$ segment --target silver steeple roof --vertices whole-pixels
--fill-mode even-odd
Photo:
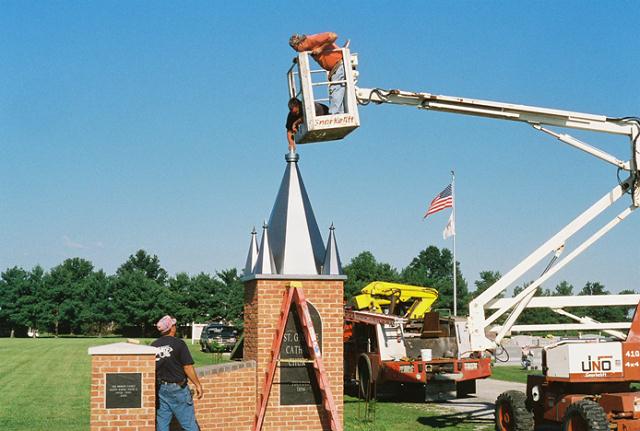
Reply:
[[[332,222],[330,229],[329,237],[327,242],[326,251],[324,259],[324,263],[322,269],[322,275],[343,275],[342,267],[340,259],[336,241],[334,231],[336,230]]]
[[[255,227],[254,227],[251,233],[251,239],[249,251],[247,257],[244,271],[244,275],[248,275],[253,273],[254,268],[257,261],[258,255],[259,250],[257,244],[257,233]]]
[[[275,266],[277,274],[314,275],[319,275],[325,253],[325,248],[297,163],[299,159],[299,154],[292,152],[286,155],[287,166],[269,220],[271,250],[275,262]],[[262,254],[262,245],[260,251]]]
[[[255,266],[253,270],[253,274],[275,274],[277,273],[275,264],[269,241],[268,226],[266,221],[263,226],[263,233],[257,259]]]

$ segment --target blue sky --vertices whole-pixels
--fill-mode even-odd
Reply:
[[[42,2],[2,1],[0,13],[0,267],[42,265],[47,268],[75,255],[92,260],[97,267],[111,273],[139,247],[158,255],[169,273],[211,271],[244,265],[251,228],[268,218],[285,166],[286,73],[294,53],[287,45],[289,34],[334,31],[360,55],[360,85],[470,97],[616,116],[640,115],[637,79],[640,62],[635,2],[425,2],[324,2],[321,8],[298,2]],[[300,168],[325,239],[332,221],[344,263],[363,250],[370,250],[380,260],[401,268],[425,246],[452,247],[440,236],[449,215],[447,210],[421,221],[428,202],[449,182],[449,171],[455,168],[457,180],[457,257],[470,286],[483,269],[505,272],[616,184],[615,169],[521,124],[390,106],[361,107],[361,127],[344,141],[300,147]],[[565,278],[579,288],[588,280],[602,281],[610,291],[639,288],[638,216],[634,214],[550,282],[548,287]],[[627,160],[629,149],[626,140],[602,134],[574,134]],[[605,222],[630,202],[626,200],[600,221]]]

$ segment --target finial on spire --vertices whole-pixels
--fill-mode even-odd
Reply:
[[[287,162],[288,163],[293,162],[297,163],[300,157],[295,151],[290,151],[289,153],[285,154],[285,159]]]

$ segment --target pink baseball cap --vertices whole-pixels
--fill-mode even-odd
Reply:
[[[168,332],[171,328],[171,327],[177,323],[176,319],[168,315],[166,315],[160,319],[157,323],[156,326],[158,330],[162,333]]]

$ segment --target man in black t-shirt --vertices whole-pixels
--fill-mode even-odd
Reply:
[[[294,97],[290,99],[288,103],[289,111],[285,125],[287,134],[288,148],[290,152],[295,152],[296,145],[294,139],[295,134],[299,126],[303,122],[302,104],[300,100]],[[326,105],[315,102],[315,115],[318,116],[328,115],[329,108]]]
[[[180,339],[175,337],[176,331],[176,320],[167,314],[157,322],[157,329],[161,332],[162,336],[150,344],[158,349],[156,356],[156,372],[158,404],[156,427],[156,431],[168,431],[171,420],[174,414],[184,431],[199,431],[195,416],[192,396],[187,383],[187,377],[195,386],[197,399],[202,398],[203,392],[202,387],[193,366],[194,362],[186,344]]]

